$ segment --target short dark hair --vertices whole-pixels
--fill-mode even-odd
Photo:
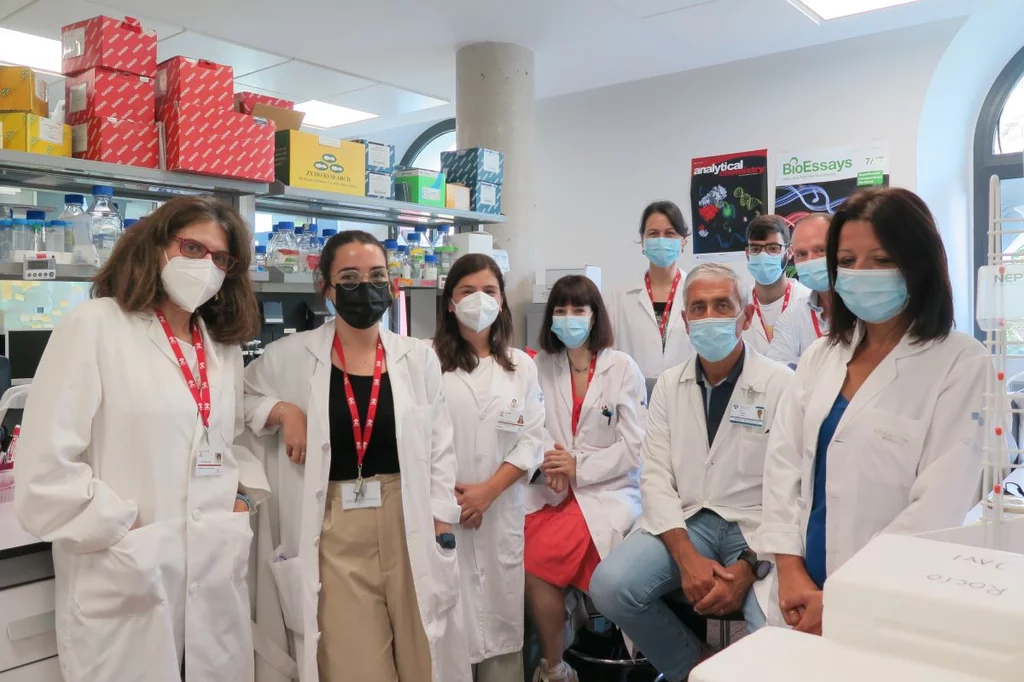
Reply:
[[[645,232],[647,220],[654,214],[661,214],[668,220],[674,229],[681,237],[686,238],[690,237],[690,229],[685,220],[682,212],[674,202],[668,201],[657,201],[648,205],[644,210],[641,219],[639,229],[639,233],[642,239]]]
[[[588,350],[595,353],[614,346],[614,339],[611,321],[601,294],[595,283],[585,276],[577,275],[570,275],[560,278],[554,285],[549,295],[538,343],[541,349],[552,354],[560,352],[565,346],[552,331],[552,321],[555,307],[578,306],[589,306],[593,316],[593,323],[587,343]]]
[[[848,221],[865,221],[871,224],[881,245],[902,273],[908,290],[908,302],[901,315],[909,322],[908,331],[917,342],[946,338],[954,325],[954,307],[945,249],[932,214],[924,201],[911,191],[900,188],[862,190],[850,196],[838,209],[829,228],[826,255],[830,283],[834,291],[838,269],[837,256],[841,232]],[[858,320],[838,295],[833,297],[829,336],[832,343],[850,343]]]
[[[747,241],[754,240],[765,240],[772,234],[779,234],[782,238],[784,244],[790,244],[791,232],[789,225],[785,219],[780,216],[773,214],[763,214],[757,216],[748,223],[747,230]]]
[[[461,335],[457,318],[449,308],[453,300],[455,290],[461,280],[468,276],[488,269],[497,279],[502,300],[501,308],[497,318],[491,327],[489,335],[490,352],[496,363],[508,372],[515,371],[516,365],[511,359],[509,351],[511,347],[514,332],[512,316],[505,290],[504,278],[497,263],[490,256],[470,253],[457,259],[448,274],[442,294],[434,345],[443,373],[461,369],[470,373],[478,366],[479,359],[475,351]]]
[[[318,271],[320,281],[319,283],[321,292],[325,297],[331,289],[331,271],[333,267],[333,263],[337,250],[349,244],[356,243],[379,247],[387,262],[387,253],[385,248],[375,236],[367,232],[359,230],[345,230],[331,237],[326,243],[321,252]]]

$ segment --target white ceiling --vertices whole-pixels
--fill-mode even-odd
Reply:
[[[312,98],[381,114],[374,122],[357,124],[360,133],[448,115],[455,92],[455,51],[462,45],[483,40],[521,43],[535,50],[537,97],[547,97],[784,51],[969,14],[995,0],[929,0],[817,26],[784,0],[310,0],[288,4],[275,0],[105,0],[105,4],[75,0],[0,0],[0,26],[56,38],[62,25],[101,13],[136,16],[158,33],[160,60],[180,54],[233,65],[239,89],[263,91],[299,101]],[[346,126],[337,130],[344,134],[356,128]]]

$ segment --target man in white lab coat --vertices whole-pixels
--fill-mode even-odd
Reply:
[[[747,346],[766,356],[774,336],[774,328],[781,315],[791,309],[802,307],[810,294],[810,290],[800,282],[789,278],[785,271],[792,254],[790,246],[791,230],[786,220],[777,215],[761,215],[750,221],[747,230],[747,268],[754,281],[751,299],[754,311],[750,327],[742,334]]]
[[[689,361],[662,374],[650,400],[641,484],[642,512],[639,527],[598,566],[591,583],[591,597],[602,614],[614,621],[669,681],[683,680],[700,659],[702,644],[661,599],[682,588],[684,598],[698,614],[714,618],[742,610],[751,630],[763,626],[766,620],[751,587],[771,569],[749,549],[749,543],[760,522],[763,472],[768,435],[778,402],[793,372],[750,349],[740,338],[755,314],[738,276],[726,266],[703,263],[687,275],[684,292],[684,318],[696,353]]]

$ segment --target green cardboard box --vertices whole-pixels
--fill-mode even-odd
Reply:
[[[446,181],[444,173],[421,169],[399,170],[395,175],[396,195],[397,199],[428,206],[444,208],[446,199]]]

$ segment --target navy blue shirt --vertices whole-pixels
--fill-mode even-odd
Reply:
[[[840,393],[820,428],[817,441],[813,474],[813,496],[806,538],[805,564],[809,576],[819,587],[823,588],[826,576],[826,518],[827,514],[826,475],[827,449],[849,404],[846,398]]]
[[[731,402],[733,391],[744,368],[746,348],[726,378],[716,385],[710,386],[706,378],[699,358],[695,359],[696,367],[696,381],[700,388],[705,409],[707,435],[709,447],[713,444],[727,408]]]

